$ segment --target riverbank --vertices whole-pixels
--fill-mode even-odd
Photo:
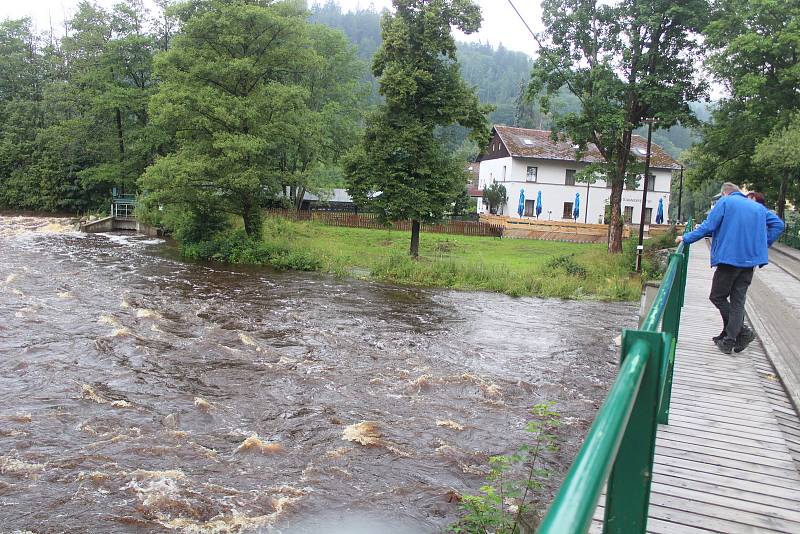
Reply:
[[[312,222],[295,222],[272,216],[264,221],[263,243],[255,244],[255,253],[228,238],[216,242],[183,247],[187,255],[196,259],[214,259],[239,263],[265,263],[278,267],[329,272],[342,276],[376,280],[400,285],[498,292],[513,296],[533,296],[569,299],[594,299],[614,301],[634,301],[640,297],[642,277],[630,273],[633,262],[631,253],[612,256],[607,254],[605,245],[433,234],[427,232],[421,236],[420,258],[412,261],[407,252],[410,237],[407,232],[383,230],[334,227]]]

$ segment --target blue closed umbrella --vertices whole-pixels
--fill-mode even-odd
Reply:
[[[580,193],[576,193],[575,200],[574,199],[573,217],[576,221],[579,216],[580,210]]]
[[[662,224],[663,220],[664,220],[663,205],[663,197],[659,199],[659,200],[656,217],[656,224]]]
[[[537,194],[536,205],[536,213],[537,219],[540,214],[541,214],[542,210],[542,194],[540,190]]]
[[[522,217],[525,209],[525,196],[524,189],[521,189],[520,192],[518,209],[518,213],[520,217]]]

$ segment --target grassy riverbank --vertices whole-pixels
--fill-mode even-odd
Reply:
[[[311,222],[294,222],[279,218],[267,218],[264,223],[264,236],[256,251],[222,240],[225,251],[215,257],[238,263],[263,263],[282,268],[317,270],[405,285],[499,292],[514,296],[537,296],[573,299],[594,298],[606,300],[637,300],[640,294],[641,278],[630,274],[632,259],[630,254],[611,256],[605,252],[605,245],[584,244],[433,234],[426,233],[421,236],[420,258],[416,262],[407,256],[410,234],[398,231],[333,227]],[[189,257],[210,258],[216,245],[201,245],[188,246]]]

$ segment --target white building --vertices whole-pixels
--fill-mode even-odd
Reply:
[[[520,218],[518,213],[520,190],[524,191],[524,217],[536,217],[536,197],[541,191],[542,202],[540,220],[573,220],[573,209],[577,192],[580,196],[578,222],[602,223],[611,192],[610,184],[600,178],[592,185],[575,181],[575,173],[589,164],[603,161],[595,145],[590,145],[580,162],[575,159],[576,146],[564,141],[553,141],[549,131],[524,129],[497,125],[493,128],[488,148],[480,159],[479,188],[483,188],[497,181],[506,187],[507,202],[497,213]],[[658,145],[651,144],[650,178],[645,211],[645,224],[654,223],[660,198],[662,202],[665,222],[669,208],[672,171],[680,168],[679,164]],[[640,219],[644,181],[640,179],[637,189],[624,189],[622,197],[622,211],[625,221],[638,224]],[[631,147],[634,155],[643,162],[646,154],[646,139],[634,134]],[[487,213],[490,207],[478,198],[478,213]]]

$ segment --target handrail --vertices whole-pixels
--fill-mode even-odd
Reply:
[[[629,534],[644,533],[646,528],[657,424],[668,420],[673,364],[680,319],[680,310],[683,304],[688,263],[689,245],[682,243],[671,256],[657,296],[647,313],[641,329],[623,331],[620,370],[582,446],[546,516],[537,530],[537,534],[584,534],[589,528],[604,486],[607,482],[604,525],[604,534]],[[692,229],[691,219],[686,226],[686,232]]]
[[[670,293],[673,288],[674,282],[679,268],[680,258],[676,256],[688,251],[688,245],[681,243],[674,254],[670,258],[668,265],[657,294],[642,324],[640,329],[646,331],[655,332],[660,324],[661,320],[663,316]]]

